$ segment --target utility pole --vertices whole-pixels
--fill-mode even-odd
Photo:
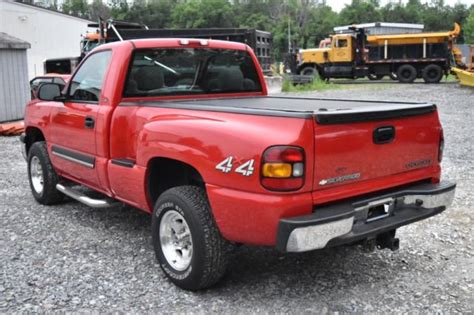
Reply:
[[[291,53],[291,31],[290,16],[288,16],[288,53]]]

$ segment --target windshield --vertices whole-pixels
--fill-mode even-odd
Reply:
[[[246,51],[202,48],[180,48],[178,49],[155,49],[139,50],[134,53],[133,60],[129,72],[124,93],[124,97],[200,94],[247,92],[258,92],[262,90],[257,72],[252,59]]]
[[[82,43],[83,45],[82,51],[85,53],[89,52],[93,49],[99,45],[99,44],[98,40],[90,40],[84,39]]]

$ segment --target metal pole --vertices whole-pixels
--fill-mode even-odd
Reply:
[[[288,52],[291,53],[291,29],[290,18],[288,15]]]

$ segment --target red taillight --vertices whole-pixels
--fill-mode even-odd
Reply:
[[[274,162],[281,163],[292,162],[290,163],[297,162],[303,162],[304,158],[303,150],[299,148],[295,147],[280,146],[276,146],[270,148],[266,150],[263,157],[265,162]]]
[[[443,158],[444,148],[444,133],[442,128],[440,132],[439,148],[438,157],[438,161],[441,162]]]
[[[290,146],[275,146],[267,149],[263,154],[261,172],[261,182],[264,187],[270,190],[281,191],[290,191],[300,189],[304,183],[304,171],[305,167],[304,158],[304,151],[302,148]]]

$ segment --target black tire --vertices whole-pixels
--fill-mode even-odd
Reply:
[[[306,66],[300,70],[300,73],[301,75],[314,76],[316,77],[320,75],[319,74],[317,70],[314,66]]]
[[[222,237],[213,218],[208,200],[204,189],[196,186],[178,186],[165,191],[158,199],[155,205],[152,221],[152,240],[157,259],[164,273],[174,284],[183,289],[193,291],[209,287],[218,282],[225,273],[229,262],[228,258],[233,246]],[[160,238],[160,226],[163,220],[163,229],[166,229],[166,217],[177,213],[181,215],[190,231],[192,254],[189,265],[182,266],[181,270],[172,265],[173,261],[168,261],[163,250]],[[169,233],[175,236],[179,234],[171,228]],[[183,256],[183,250],[175,250],[176,254]],[[185,246],[179,245],[188,250],[189,242]]]
[[[384,76],[385,75],[375,74],[369,74],[368,76],[369,80],[381,80]]]
[[[428,83],[439,83],[442,78],[443,74],[443,69],[438,65],[434,64],[430,64],[424,68],[422,72],[422,76],[425,82]]]
[[[417,72],[415,67],[409,64],[405,64],[405,65],[400,66],[397,71],[397,75],[399,82],[404,83],[411,83],[415,80],[417,76]]]
[[[55,188],[60,179],[52,165],[48,154],[46,142],[42,141],[33,143],[29,150],[27,159],[28,165],[28,176],[31,190],[33,195],[37,202],[44,205],[50,205],[57,204],[63,201],[65,196]],[[32,172],[36,174],[37,169],[31,170],[38,162],[41,167],[42,179],[42,190],[38,190],[33,183]]]

